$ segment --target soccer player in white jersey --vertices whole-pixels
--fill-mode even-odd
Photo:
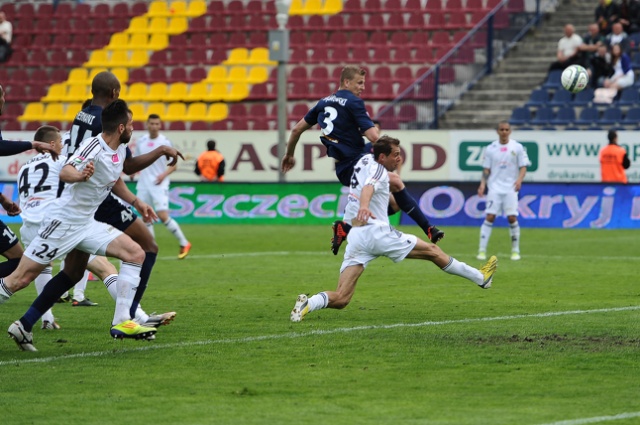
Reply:
[[[9,299],[13,293],[27,286],[50,262],[67,254],[65,269],[50,281],[22,318],[9,326],[8,332],[22,350],[34,351],[31,328],[57,299],[79,279],[84,271],[90,254],[106,255],[123,260],[117,282],[118,297],[110,334],[116,338],[146,338],[156,333],[156,328],[142,326],[131,320],[130,311],[145,254],[141,247],[128,236],[113,227],[94,219],[95,211],[104,199],[112,192],[136,207],[146,220],[158,219],[152,209],[129,191],[120,177],[126,152],[126,145],[130,140],[133,129],[133,117],[125,101],[117,100],[102,110],[103,132],[95,137],[87,139],[67,162],[60,172],[60,180],[67,183],[60,197],[52,202],[35,238],[26,249],[16,271],[0,281],[0,305]]]
[[[488,243],[491,236],[493,224],[498,214],[505,214],[509,223],[512,246],[511,260],[520,260],[520,229],[518,221],[518,194],[530,162],[525,149],[520,143],[510,138],[511,128],[509,122],[503,121],[498,124],[497,131],[499,139],[492,142],[485,150],[483,162],[483,170],[480,184],[478,190],[478,195],[483,198],[486,187],[488,190],[485,211],[486,215],[485,220],[481,226],[479,248],[477,259],[486,261],[486,252]]]
[[[168,160],[164,157],[160,157],[151,165],[140,171],[136,191],[139,198],[153,207],[161,221],[172,234],[178,239],[180,246],[178,258],[182,259],[187,256],[191,248],[191,244],[184,235],[179,225],[169,214],[169,190],[170,182],[169,175],[177,169],[176,165],[168,165]],[[160,131],[162,124],[161,118],[155,113],[148,116],[147,125],[148,133],[136,141],[135,156],[147,154],[162,146],[172,146],[170,141]],[[153,223],[146,223],[149,230],[154,235]]]
[[[424,241],[413,235],[405,234],[395,229],[390,225],[388,216],[389,188],[389,172],[394,171],[401,160],[400,153],[399,140],[385,135],[379,138],[373,145],[373,154],[366,154],[355,165],[351,180],[350,191],[343,220],[353,226],[347,237],[347,245],[340,271],[337,290],[321,292],[309,298],[304,294],[299,295],[290,316],[291,321],[299,323],[309,312],[324,308],[342,309],[348,305],[355,291],[357,281],[370,261],[382,256],[387,257],[397,263],[406,258],[427,260],[432,262],[447,273],[463,277],[486,289],[490,287],[497,265],[497,258],[494,256],[479,270],[457,260],[443,252],[437,245]]]

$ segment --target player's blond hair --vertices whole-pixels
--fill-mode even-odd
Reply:
[[[342,87],[344,80],[353,80],[356,76],[360,76],[364,77],[366,74],[366,70],[358,66],[349,65],[344,67],[341,72],[340,79],[340,84]]]

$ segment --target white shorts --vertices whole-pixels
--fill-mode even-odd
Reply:
[[[486,198],[486,206],[485,213],[499,216],[503,214],[506,216],[518,216],[518,193],[514,192],[506,194],[493,194],[489,192]]]
[[[87,224],[66,224],[54,219],[47,219],[41,225],[37,234],[25,249],[24,255],[36,262],[42,264],[46,264],[65,255],[74,249],[91,254],[106,255],[106,246],[123,233],[109,225],[91,219]]]
[[[152,206],[155,211],[169,211],[169,191],[167,187],[163,186],[155,186],[153,187],[138,187],[136,195],[144,202]]]
[[[353,227],[350,231],[347,237],[347,245],[343,262],[341,266],[340,273],[346,268],[355,265],[363,265],[365,268],[369,262],[377,258],[382,256],[390,258],[393,262],[400,262],[413,250],[417,242],[417,236],[402,233],[389,225],[381,224],[371,224],[360,227]]]

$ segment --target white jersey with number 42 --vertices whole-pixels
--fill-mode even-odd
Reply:
[[[61,155],[55,162],[49,153],[45,154],[38,154],[23,165],[18,174],[18,186],[20,206],[22,211],[20,215],[24,222],[36,223],[41,223],[48,213],[47,206],[57,198],[59,185],[59,177],[60,171],[65,164],[66,158]]]

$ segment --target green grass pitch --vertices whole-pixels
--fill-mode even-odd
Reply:
[[[346,309],[314,311],[301,323],[290,323],[289,314],[297,295],[335,289],[341,258],[329,253],[330,226],[182,226],[194,246],[188,259],[177,261],[178,243],[158,224],[155,230],[161,250],[142,306],[149,312],[177,311],[175,323],[159,329],[156,341],[113,341],[108,333],[114,306],[101,282],[90,282],[86,294],[100,306],[88,309],[56,304],[54,312],[62,330],[54,331],[33,330],[37,353],[22,353],[6,335],[0,344],[0,424],[335,424],[534,425],[612,422],[616,425],[640,424],[640,287],[638,283],[640,240],[636,231],[522,229],[522,261],[509,261],[510,245],[507,227],[495,227],[488,252],[500,258],[492,289],[483,291],[473,284],[442,272],[430,262],[409,260],[396,264],[382,258],[372,262],[362,277],[352,303]],[[476,257],[479,228],[448,228],[440,247],[463,262],[480,267]],[[36,295],[32,285],[0,307],[0,325],[4,329],[21,316]],[[401,227],[405,231],[420,234],[418,227]],[[583,421],[600,417],[598,422]]]

